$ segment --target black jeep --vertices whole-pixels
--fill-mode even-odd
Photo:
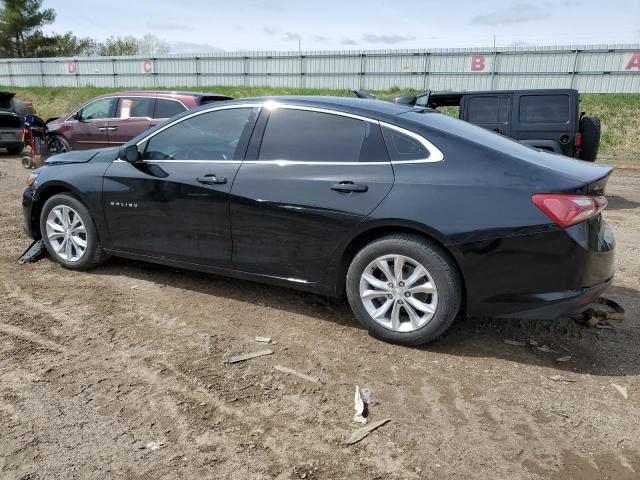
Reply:
[[[590,117],[579,111],[579,92],[573,89],[534,89],[528,90],[485,91],[473,92],[424,92],[417,95],[396,97],[388,100],[397,103],[426,107],[436,109],[442,107],[459,107],[459,118],[517,140],[530,146],[589,161],[595,161],[600,143],[600,121],[598,117]],[[356,91],[357,96],[371,98],[366,92]]]

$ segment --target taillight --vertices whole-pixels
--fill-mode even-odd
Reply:
[[[562,228],[566,228],[573,225],[583,222],[600,213],[607,205],[606,197],[602,196],[589,196],[569,194],[533,194],[532,199],[533,203],[539,208],[551,219]]]
[[[582,134],[580,133],[576,133],[575,136],[575,146],[577,147],[581,147],[582,145]]]

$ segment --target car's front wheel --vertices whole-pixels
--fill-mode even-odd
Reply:
[[[435,340],[450,326],[459,311],[462,299],[461,279],[453,262],[440,246],[420,236],[403,234],[383,237],[365,246],[353,259],[347,273],[346,286],[347,296],[351,307],[358,320],[366,327],[371,335],[382,340],[405,345],[422,345]]]
[[[53,196],[45,202],[41,212],[40,221],[40,231],[45,245],[49,253],[54,260],[66,268],[77,270],[84,270],[92,268],[106,259],[95,225],[87,208],[76,198],[68,194],[59,194]]]
[[[54,155],[71,151],[71,147],[68,141],[63,137],[59,135],[54,135],[49,138],[48,142],[48,146],[49,156]]]

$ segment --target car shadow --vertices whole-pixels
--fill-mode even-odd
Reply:
[[[607,206],[607,210],[623,210],[634,209],[640,207],[640,202],[632,201],[620,196],[612,195],[607,197],[608,204]]]
[[[623,287],[611,287],[605,294],[628,309],[624,323],[611,322],[614,329],[589,328],[569,318],[563,318],[552,321],[485,318],[471,317],[457,320],[443,337],[430,345],[419,347],[389,347],[394,348],[412,348],[417,351],[426,351],[462,357],[490,358],[549,368],[554,370],[595,375],[628,376],[640,374],[640,364],[637,360],[637,347],[640,337],[637,321],[640,311],[640,291]],[[113,258],[106,264],[87,273],[99,275],[122,276],[206,294],[213,298],[222,297],[307,316],[356,329],[364,329],[354,317],[346,301],[295,290],[137,261]],[[569,356],[568,362],[560,362],[556,359]],[[510,343],[519,341],[523,345],[514,345]]]

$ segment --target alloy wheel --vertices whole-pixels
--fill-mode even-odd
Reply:
[[[399,332],[410,332],[420,329],[432,319],[436,312],[438,300],[437,289],[433,278],[426,268],[416,260],[406,256],[393,254],[377,258],[366,267],[361,276],[359,290],[361,300],[365,308],[373,320],[388,329]]]
[[[46,223],[46,235],[56,255],[68,262],[77,262],[82,258],[86,251],[87,247],[87,235],[85,226],[79,214],[73,209],[66,205],[58,205],[49,212]]]

